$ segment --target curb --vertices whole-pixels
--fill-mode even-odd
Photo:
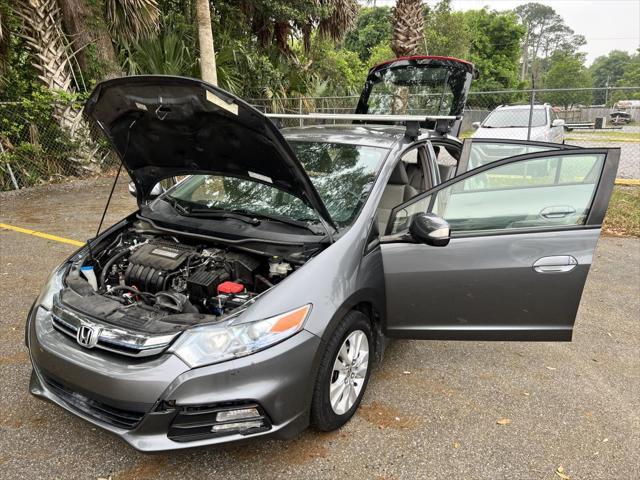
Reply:
[[[632,179],[620,178],[616,178],[615,181],[615,185],[636,186],[640,186],[640,179]]]

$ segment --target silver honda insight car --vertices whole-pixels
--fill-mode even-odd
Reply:
[[[510,140],[455,138],[474,69],[468,62],[440,57],[410,57],[381,64],[371,69],[356,112],[369,121],[376,114],[388,124],[355,123],[279,129],[273,121],[228,92],[195,79],[149,76],[112,79],[97,86],[87,103],[84,113],[102,129],[132,179],[140,209],[98,235],[54,270],[27,317],[26,340],[33,368],[29,391],[116,435],[141,451],[157,451],[221,443],[266,436],[290,439],[311,424],[321,430],[337,429],[351,418],[362,399],[374,361],[380,361],[387,339],[569,341],[581,295],[612,189],[619,151]],[[157,185],[161,180],[185,177],[162,193]]]

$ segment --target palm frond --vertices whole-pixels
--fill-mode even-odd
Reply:
[[[105,18],[111,34],[114,39],[121,42],[135,42],[147,38],[157,32],[159,28],[160,12],[158,7],[157,0],[105,0]]]
[[[359,6],[357,0],[321,0],[322,6],[327,7],[328,13],[324,18],[320,19],[318,26],[319,32],[324,37],[337,41],[341,40],[344,35],[351,27],[357,15]]]

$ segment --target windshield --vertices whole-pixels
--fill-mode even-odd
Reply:
[[[367,197],[379,165],[387,149],[362,146],[313,142],[291,142],[292,146],[335,223],[340,227],[348,226],[353,222]],[[179,184],[166,195],[189,209],[205,209],[232,212],[242,212],[308,222],[318,222],[318,217],[314,210],[299,198],[275,187],[256,180],[214,175],[192,175]]]
[[[481,127],[490,128],[516,128],[520,127],[527,128],[529,124],[530,108],[517,109],[510,109],[496,110],[489,114],[483,123]],[[546,125],[546,113],[544,109],[540,108],[534,108],[531,123],[532,127],[539,127]]]
[[[387,151],[383,148],[357,145],[316,142],[290,142],[292,147],[310,179],[334,221],[340,227],[347,226],[353,222],[367,198],[374,181],[376,173]]]

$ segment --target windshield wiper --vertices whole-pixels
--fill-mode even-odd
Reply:
[[[242,212],[234,210],[230,212],[229,211],[206,208],[191,208],[186,216],[204,218],[218,218],[239,220],[254,226],[258,226],[261,222],[256,215]]]
[[[276,215],[271,215],[263,213],[257,213],[249,211],[245,209],[234,209],[230,212],[242,215],[251,216],[257,218],[261,218],[288,224],[302,228],[304,228],[310,231],[315,234],[317,234],[306,222],[297,220],[282,216]]]

